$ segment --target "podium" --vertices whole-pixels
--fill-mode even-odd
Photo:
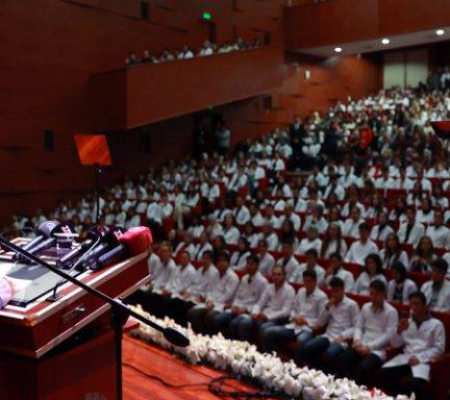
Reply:
[[[25,307],[7,305],[0,313],[0,399],[5,400],[78,400],[116,400],[116,383],[117,385],[114,333],[111,323],[110,306],[69,282],[60,287],[60,300],[49,302],[46,295]],[[86,272],[80,275],[78,279],[112,297],[126,297],[149,280],[147,260],[149,254],[143,253],[98,272]]]

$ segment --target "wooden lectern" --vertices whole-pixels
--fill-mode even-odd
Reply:
[[[0,313],[0,400],[116,400],[116,367],[114,335],[110,319],[110,306],[70,283],[65,283],[60,290],[62,297],[54,302],[46,301],[46,295],[24,308],[10,305],[6,306]],[[148,253],[142,253],[127,260],[98,272],[86,272],[80,275],[78,279],[112,297],[126,297],[149,280],[147,261]]]

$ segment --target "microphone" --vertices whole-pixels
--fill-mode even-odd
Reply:
[[[101,237],[104,236],[105,232],[102,227],[98,226],[94,226],[89,229],[87,235],[88,235],[88,239],[84,241],[78,246],[73,249],[67,253],[57,261],[58,268],[66,268],[72,265],[75,259],[76,259],[83,254],[88,251],[95,242],[100,240]]]
[[[33,248],[38,245],[45,240],[49,238],[50,238],[51,234],[54,230],[59,224],[59,222],[57,221],[48,221],[44,222],[38,227],[37,232],[37,237],[32,240],[24,246],[22,247],[24,251],[29,251]]]
[[[174,345],[178,347],[185,347],[189,346],[190,342],[188,338],[184,335],[178,331],[172,328],[165,328],[163,332],[163,334],[166,340],[167,340]]]
[[[84,269],[90,268],[97,260],[101,255],[112,249],[110,248],[119,244],[119,238],[125,231],[123,228],[117,227],[110,230],[105,233],[101,239],[99,245],[93,249],[89,254],[83,261],[81,264],[81,268]]]
[[[137,255],[147,251],[153,242],[152,234],[149,228],[140,226],[130,229],[119,237],[119,245],[101,255],[96,262],[90,266],[90,269],[95,271],[100,270],[117,263],[131,256]]]
[[[59,223],[56,221],[47,221],[39,226],[38,231],[41,235],[39,236],[23,247],[23,250],[27,251],[31,254],[36,255],[40,252],[56,244],[57,240],[57,233],[67,234],[71,234],[72,232],[71,228],[68,225]],[[20,255],[15,258],[15,260],[27,261],[26,259]]]

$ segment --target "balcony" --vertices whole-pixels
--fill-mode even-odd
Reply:
[[[150,65],[146,64],[98,74],[90,78],[90,98],[92,130],[97,132],[129,129],[190,113],[213,106],[229,103],[269,92],[281,86],[283,75],[283,52],[281,48],[265,47],[230,53]]]

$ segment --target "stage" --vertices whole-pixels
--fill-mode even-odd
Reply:
[[[125,336],[123,342],[123,364],[124,400],[141,400],[145,399],[160,400],[216,400],[218,397],[209,392],[207,385],[210,380],[223,375],[224,371],[217,371],[205,366],[192,366],[179,359],[168,352],[157,347],[146,344],[129,336]],[[157,376],[168,383],[176,385],[200,385],[191,387],[179,388],[170,388],[154,379],[150,378],[130,367],[130,364],[148,374]],[[252,388],[236,383],[232,383],[227,388],[243,391],[252,391]]]

